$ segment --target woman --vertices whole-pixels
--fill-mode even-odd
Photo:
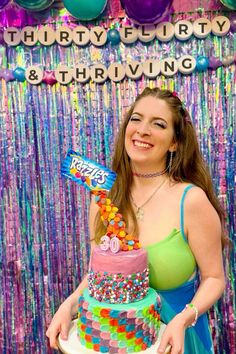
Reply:
[[[156,289],[161,296],[162,304],[161,318],[167,325],[157,353],[163,353],[168,345],[171,344],[171,354],[206,354],[213,353],[213,348],[205,312],[217,301],[224,289],[224,276],[222,256],[222,232],[223,212],[213,192],[211,180],[200,154],[194,130],[188,114],[176,94],[166,90],[146,88],[138,97],[128,112],[119,134],[113,161],[112,169],[117,173],[117,179],[110,193],[110,198],[119,209],[127,223],[128,232],[138,235],[142,246],[146,248],[149,256],[150,278],[150,286]],[[60,307],[53,319],[47,332],[52,347],[56,347],[56,337],[59,332],[66,339],[71,318],[76,313],[78,296],[87,285],[86,276],[79,287]],[[98,216],[96,204],[92,201],[90,211],[90,228],[92,236],[97,243],[105,231],[104,227]]]

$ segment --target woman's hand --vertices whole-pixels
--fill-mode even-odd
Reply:
[[[166,327],[161,339],[160,345],[159,345],[157,353],[159,354],[165,353],[166,350],[169,345],[171,346],[171,351],[168,353],[173,354],[183,354],[184,352],[184,345],[185,327],[184,323],[181,317],[182,316],[176,315],[169,323]]]
[[[59,308],[57,312],[55,314],[46,332],[46,336],[49,338],[50,346],[51,348],[58,349],[57,344],[57,337],[60,332],[60,334],[62,339],[65,340],[67,339],[72,319],[72,309],[71,304],[65,301]]]

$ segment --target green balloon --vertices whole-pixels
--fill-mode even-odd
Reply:
[[[88,21],[96,18],[102,13],[106,6],[107,2],[107,0],[63,0],[64,5],[65,7],[72,16],[80,20],[84,21]]]
[[[224,6],[225,6],[233,10],[236,10],[236,1],[234,0],[220,0]]]
[[[48,8],[54,1],[55,0],[14,0],[16,4],[25,9],[31,11],[42,11]]]

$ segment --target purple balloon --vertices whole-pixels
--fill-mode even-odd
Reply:
[[[0,42],[1,46],[3,44],[5,44],[4,37],[3,32],[4,34],[3,30],[0,30]]]
[[[236,17],[232,19],[231,20],[230,30],[233,32],[236,32]]]
[[[214,70],[223,65],[222,64],[222,63],[219,58],[212,56],[210,56],[209,59],[209,69],[213,69]]]
[[[0,11],[0,25],[3,27],[12,27],[10,26],[17,27],[24,27],[27,23],[27,13],[25,10],[21,9],[14,4],[10,4],[7,8],[2,11]]]
[[[4,79],[6,82],[14,80],[16,78],[14,78],[12,70],[6,69],[1,69],[0,72],[0,78]]]
[[[162,21],[165,17],[169,14],[173,0],[121,0],[121,4],[125,11],[128,17],[134,22],[140,24],[155,24]]]
[[[4,8],[7,4],[8,4],[9,0],[0,0],[0,9]]]

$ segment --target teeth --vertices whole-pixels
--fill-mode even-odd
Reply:
[[[152,145],[149,145],[149,144],[137,141],[134,141],[134,145],[140,147],[148,148]]]

